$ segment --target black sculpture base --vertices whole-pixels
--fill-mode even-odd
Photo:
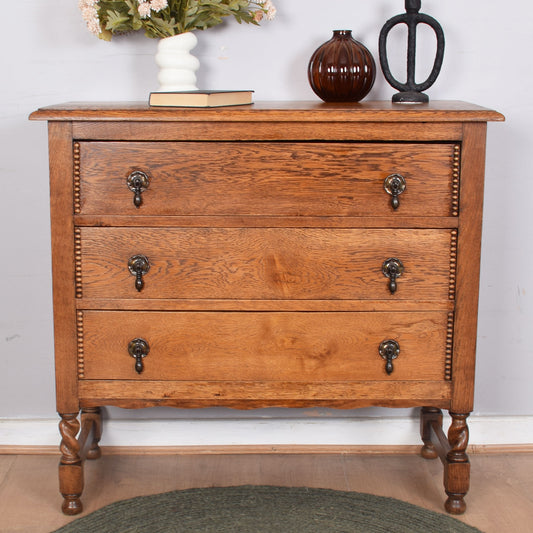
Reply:
[[[429,97],[424,93],[413,91],[406,91],[404,92],[400,92],[395,94],[392,98],[392,102],[397,103],[425,103],[429,102]]]

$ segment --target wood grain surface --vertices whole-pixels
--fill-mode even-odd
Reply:
[[[154,298],[267,299],[375,299],[407,300],[411,299],[444,300],[449,299],[451,231],[447,230],[262,228],[92,228],[81,228],[81,269],[83,298],[125,298],[150,299]],[[143,277],[144,286],[140,292],[135,287],[135,278],[128,269],[128,259],[137,254],[145,255],[151,268]],[[398,258],[406,268],[397,281],[397,290],[393,295],[389,289],[389,279],[382,273],[382,265],[388,258]]]
[[[138,217],[154,215],[205,215],[380,216],[450,216],[452,212],[452,187],[454,144],[330,143],[281,143],[119,142],[81,142],[80,146],[81,214],[119,215],[128,214]],[[127,176],[135,170],[147,173],[152,181],[143,195],[143,205],[137,209],[133,204],[133,195],[126,185]],[[400,207],[395,211],[391,206],[391,196],[384,191],[384,179],[396,172],[405,178],[407,186],[400,200]]]
[[[173,312],[139,312],[87,311],[83,313],[84,343],[84,379],[194,380],[285,381],[303,381],[310,382],[378,379],[385,380],[444,380],[447,312],[407,313],[335,313]],[[144,359],[144,371],[139,375],[135,370],[135,359],[128,354],[128,343],[135,338],[143,338],[150,345],[150,352]],[[395,339],[400,345],[401,353],[394,363],[392,375],[385,373],[385,363],[378,351],[381,341]]]
[[[149,121],[154,122],[243,122],[247,123],[284,121],[288,123],[325,122],[349,122],[353,123],[375,121],[376,123],[429,122],[440,123],[482,121],[501,121],[505,118],[496,111],[468,102],[444,100],[433,100],[427,104],[407,105],[395,104],[388,100],[374,101],[370,100],[356,103],[325,103],[316,100],[310,101],[269,101],[257,102],[249,106],[232,106],[217,108],[152,108],[145,102],[72,102],[44,107],[31,114],[30,120],[74,121],[81,122],[96,120],[102,122],[120,121],[124,123]]]
[[[91,423],[97,431],[88,440],[93,457],[99,456],[100,406],[111,405],[128,408],[159,406],[192,407],[223,406],[244,409],[264,407],[423,407],[422,433],[427,457],[435,456],[435,442],[440,443],[448,512],[462,513],[469,482],[467,418],[473,402],[486,121],[504,119],[498,112],[462,102],[434,102],[413,106],[371,101],[355,104],[325,104],[318,102],[271,102],[214,109],[154,109],[142,103],[72,103],[40,109],[29,118],[49,121],[55,347],[57,407],[62,419],[60,483],[65,512],[80,513],[83,481],[82,444]],[[381,270],[383,262],[393,256],[402,261],[405,269],[393,295]],[[139,291],[127,262],[135,254],[145,254],[151,266]],[[407,184],[395,210],[383,183],[390,174],[402,174]],[[146,172],[150,181],[137,207],[126,180],[133,171]],[[449,409],[453,422],[447,437],[436,423],[428,439],[428,417],[435,416],[436,408]],[[378,350],[381,342],[397,340],[401,350],[389,374]],[[130,340],[142,337],[151,347],[140,370],[127,350]]]
[[[444,381],[414,381],[381,380],[313,382],[271,381],[265,387],[265,382],[249,381],[177,381],[112,380],[79,380],[80,402],[83,407],[92,407],[100,405],[110,405],[133,409],[158,406],[167,406],[185,408],[194,408],[222,406],[241,410],[271,407],[324,407],[346,409],[371,406],[392,407],[415,407],[429,403],[437,407],[449,408],[452,383]]]

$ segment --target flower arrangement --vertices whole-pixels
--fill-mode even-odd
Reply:
[[[276,9],[271,0],[79,0],[79,8],[90,32],[109,42],[113,35],[122,34],[143,29],[148,38],[163,38],[195,30],[203,30],[222,23],[225,17],[232,16],[240,23],[258,24],[265,16],[269,21],[275,17]]]

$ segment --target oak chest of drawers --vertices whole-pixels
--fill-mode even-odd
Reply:
[[[469,104],[442,102],[413,106],[371,102],[360,104],[269,103],[216,109],[152,109],[144,105],[65,105],[40,109],[31,118],[49,120],[53,273],[57,400],[61,437],[60,487],[66,514],[80,513],[84,458],[98,458],[101,429],[99,406],[111,405],[134,408],[162,405],[185,407],[227,406],[236,408],[322,406],[349,408],[364,406],[421,407],[422,456],[443,459],[447,511],[461,514],[469,482],[467,415],[472,411],[486,122],[503,118],[498,113]],[[453,421],[446,438],[442,431],[442,409],[448,409]]]

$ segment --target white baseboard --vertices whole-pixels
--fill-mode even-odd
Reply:
[[[409,417],[371,418],[266,419],[206,419],[106,420],[101,444],[105,446],[122,447],[177,446],[260,446],[264,445],[305,446],[403,446],[420,444],[419,423],[417,419]],[[533,445],[533,416],[471,416],[469,420],[471,445]],[[59,442],[58,419],[0,419],[0,446],[57,446]],[[449,424],[449,418],[445,416],[445,429]]]

